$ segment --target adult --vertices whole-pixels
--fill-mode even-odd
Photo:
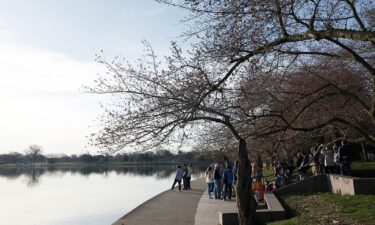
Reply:
[[[210,199],[212,198],[211,193],[214,189],[214,178],[213,173],[212,169],[213,170],[211,166],[209,166],[206,170],[205,174],[206,180],[206,182],[208,186],[208,194]]]
[[[269,170],[270,168],[270,163],[271,165],[270,159],[266,159],[265,163],[266,165],[266,169]]]
[[[350,155],[350,149],[348,145],[346,144],[344,140],[341,143],[341,145],[338,150],[338,155],[340,167],[340,171],[341,175],[345,175],[349,176],[351,173],[351,161],[352,159]]]
[[[261,199],[263,199],[263,193],[261,193],[263,188],[263,184],[262,180],[263,178],[263,174],[261,170],[259,168],[257,164],[253,164],[255,165],[252,167],[251,179],[252,177],[252,184],[251,186],[254,193],[254,197],[257,203]]]
[[[286,173],[286,168],[284,168],[282,164],[278,162],[276,166],[275,167],[275,178],[276,176],[275,184],[277,188],[284,186],[286,183],[285,177]]]
[[[319,150],[319,156],[318,160],[320,168],[319,167],[320,173],[321,174],[326,174],[324,163],[325,157],[322,153],[321,155],[321,150]],[[320,148],[322,148],[321,146]]]
[[[183,173],[183,190],[187,190],[188,184],[188,178],[187,180],[188,173],[188,169],[186,164],[184,164]]]
[[[232,169],[234,175],[234,179],[232,187],[232,197],[235,197],[236,189],[237,188],[235,188],[237,184],[238,176],[239,161],[237,159]]]
[[[290,159],[286,162],[286,182],[287,184],[291,184],[292,182],[293,172],[295,168],[293,159],[292,158],[288,158]]]
[[[221,180],[222,176],[221,178],[220,168],[220,164],[219,163],[215,165],[214,172],[214,193],[215,199],[221,199]]]
[[[326,146],[321,152],[322,155],[324,155],[324,160],[325,172],[328,173],[334,173],[334,168],[335,164],[334,159],[334,153],[332,149],[330,149]]]
[[[257,157],[257,162],[256,162],[258,169],[258,170],[263,171],[263,162],[261,157],[259,153]]]
[[[322,174],[320,162],[320,158],[321,154],[319,150],[318,150],[313,157],[314,167],[314,169],[313,174],[315,175]],[[315,148],[313,146],[312,151],[313,149],[313,153],[315,152]]]
[[[234,184],[237,184],[237,182],[238,176],[237,178],[238,174],[237,176],[239,165],[239,161],[237,160],[234,165],[232,170],[234,175]]]
[[[173,190],[177,182],[178,184],[179,191],[181,191],[181,179],[182,181],[184,171],[183,170],[181,167],[181,165],[177,165],[175,178],[172,186],[171,190]]]
[[[309,164],[309,154],[305,153],[306,152],[302,151],[297,161],[297,165],[299,170],[298,174],[298,178],[300,181],[305,179],[307,176],[307,171],[309,167],[308,162]]]
[[[191,188],[191,182],[192,168],[192,164],[189,164],[187,168],[187,173],[186,177],[187,185],[186,190],[192,189]]]
[[[339,157],[338,148],[336,144],[337,143],[333,144],[332,149],[334,156],[334,163],[335,163],[334,167],[333,171],[334,169],[334,173],[340,173],[340,166]]]
[[[228,197],[228,199],[231,200],[232,194],[232,186],[234,178],[234,175],[232,170],[231,169],[230,165],[228,165],[227,164],[226,169],[223,173],[223,178],[224,190],[223,199],[225,202],[227,195]]]

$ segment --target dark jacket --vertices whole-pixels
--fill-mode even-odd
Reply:
[[[224,183],[230,184],[233,183],[234,177],[233,171],[230,169],[228,169],[223,172],[223,177]]]
[[[350,163],[351,161],[350,150],[348,145],[344,144],[339,147],[338,152],[339,163],[342,164]]]
[[[218,180],[221,179],[220,170],[219,168],[215,168],[214,171],[214,180]]]

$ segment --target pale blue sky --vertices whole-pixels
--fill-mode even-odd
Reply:
[[[143,39],[148,40],[156,51],[167,55],[170,41],[176,39],[182,31],[182,26],[178,21],[183,18],[183,12],[175,8],[171,8],[157,3],[152,0],[106,0],[0,0],[0,101],[1,105],[0,116],[0,154],[12,151],[23,152],[29,145],[36,144],[41,145],[46,153],[57,153],[78,154],[84,152],[87,141],[85,137],[97,128],[94,121],[101,111],[98,104],[105,98],[95,95],[84,94],[80,90],[81,86],[91,83],[103,68],[94,62],[95,54],[103,50],[107,58],[120,55],[132,60],[141,56],[143,49],[141,42]],[[95,154],[95,149],[88,149]]]

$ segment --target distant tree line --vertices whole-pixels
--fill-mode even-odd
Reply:
[[[100,175],[105,175],[109,173],[115,173],[118,175],[125,175],[129,174],[144,177],[152,176],[158,179],[167,179],[175,173],[175,165],[157,165],[153,164],[143,165],[130,165],[112,166],[108,164],[104,164],[100,166],[89,164],[82,166],[61,166],[53,164],[49,164],[48,166],[42,166],[28,167],[24,166],[20,167],[5,167],[0,169],[0,177],[4,177],[11,180],[18,179],[21,177],[25,177],[27,186],[32,187],[38,185],[41,177],[45,175],[52,175],[70,173],[76,175],[85,176],[89,176],[93,174]],[[193,175],[198,175],[202,171],[206,170],[206,166],[203,164],[194,165]]]
[[[121,162],[194,162],[202,162],[212,160],[212,156],[196,150],[187,152],[179,151],[175,153],[168,150],[161,150],[153,152],[149,151],[144,152],[124,153],[118,153],[114,155],[106,154],[95,154],[85,153],[78,155],[74,154],[70,155],[64,154],[43,154],[40,146],[34,145],[28,148],[25,152],[26,153],[12,152],[5,154],[0,154],[0,165],[9,164],[25,164],[46,163],[50,164],[65,163],[98,163]]]

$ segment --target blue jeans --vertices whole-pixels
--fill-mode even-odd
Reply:
[[[231,199],[232,191],[232,184],[230,183],[225,183],[224,191],[224,195],[223,197],[225,200],[227,195],[229,199]]]
[[[207,183],[208,185],[208,192],[210,199],[211,197],[211,192],[213,192],[214,188],[214,183]]]
[[[181,180],[179,180],[175,179],[174,181],[171,189],[173,190],[176,184],[177,183],[178,183],[178,187],[181,192]]]
[[[218,180],[214,180],[214,189],[215,199],[220,198],[221,198],[221,181],[219,178]]]

